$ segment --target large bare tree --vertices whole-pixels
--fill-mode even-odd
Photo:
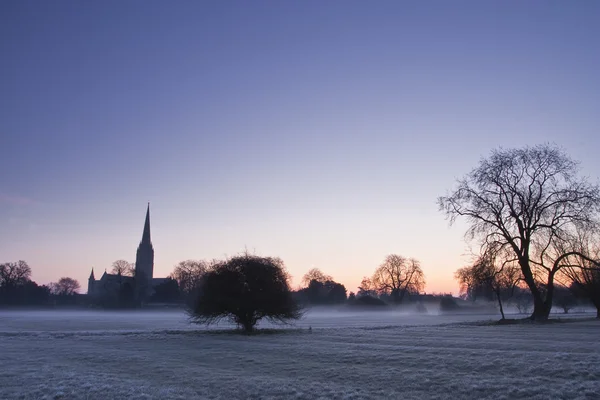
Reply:
[[[417,259],[408,259],[399,255],[391,254],[386,257],[384,261],[376,270],[371,280],[374,287],[380,294],[389,294],[395,303],[401,303],[407,293],[418,293],[424,288],[425,282],[424,274]]]
[[[514,255],[520,267],[523,277],[533,296],[534,308],[531,318],[535,320],[547,320],[551,309],[555,275],[561,267],[563,259],[575,253],[570,249],[560,254],[552,251],[556,242],[564,241],[579,226],[594,226],[600,207],[600,192],[599,187],[578,176],[579,166],[560,149],[550,144],[518,149],[495,149],[489,158],[482,159],[479,165],[457,183],[457,187],[449,194],[438,199],[439,208],[450,218],[451,223],[458,217],[466,218],[470,226],[465,237],[479,242],[483,255],[489,246],[501,249],[509,249]]]

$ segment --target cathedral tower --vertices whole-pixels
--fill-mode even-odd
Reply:
[[[152,285],[154,258],[154,250],[151,242],[150,227],[149,202],[148,205],[142,238],[137,250],[135,268],[135,274],[136,284],[138,291],[138,295],[145,299],[149,295]]]

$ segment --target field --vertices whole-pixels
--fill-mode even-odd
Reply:
[[[305,399],[504,399],[527,398],[600,399],[600,322],[581,315],[570,321],[541,325],[494,325],[480,321],[498,320],[496,315],[415,315],[381,312],[368,313],[360,312],[312,311],[295,326],[251,336],[240,335],[221,326],[208,330],[189,324],[184,314],[178,311],[143,312],[45,311],[0,311],[0,399],[278,399],[282,398]]]

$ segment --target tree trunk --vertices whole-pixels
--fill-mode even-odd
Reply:
[[[249,321],[245,321],[243,324],[243,328],[246,333],[251,333],[253,330],[254,325]]]
[[[503,309],[500,293],[498,292],[496,292],[497,300],[498,302],[501,315],[501,319],[504,320],[505,320],[505,315]]]
[[[541,300],[534,297],[534,309],[530,319],[534,321],[547,321],[549,317],[550,311],[550,307],[548,307],[547,303]]]
[[[600,297],[594,299],[592,299],[592,302],[595,307],[596,307],[597,311],[597,313],[596,318],[600,319]]]
[[[519,262],[525,280],[534,298],[534,309],[530,319],[534,321],[548,321],[549,316],[552,305],[554,272],[550,272],[548,276],[548,281],[546,297],[545,300],[536,284],[530,268],[528,259],[521,259]]]

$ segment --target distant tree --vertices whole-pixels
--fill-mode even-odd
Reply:
[[[393,254],[387,256],[384,261],[375,272],[372,279],[373,287],[381,294],[389,294],[394,303],[401,303],[407,293],[412,293],[417,294],[424,288],[425,282],[424,274],[418,261],[414,259],[407,259],[398,255]]]
[[[195,301],[195,297],[197,296],[201,281],[208,269],[211,267],[211,263],[201,260],[188,260],[179,262],[175,267],[170,276],[173,280],[177,281],[179,290],[184,299],[187,303],[191,304]],[[213,264],[217,262],[214,260]]]
[[[48,286],[43,285],[39,285],[32,281],[28,281],[22,285],[24,296],[24,300],[21,304],[32,305],[48,305],[50,298],[50,290]]]
[[[301,312],[299,307],[293,299],[289,284],[289,277],[285,270],[283,262],[277,258],[255,256],[247,253],[214,264],[204,275],[200,283],[199,295],[194,306],[190,311],[190,316],[194,322],[204,324],[214,323],[224,318],[228,318],[242,328],[246,332],[251,332],[259,320],[265,318],[274,322],[284,323],[301,317]]]
[[[315,280],[311,280],[307,288],[301,289],[298,291],[297,296],[301,302],[316,305],[327,305],[344,303],[347,298],[346,294],[347,292],[345,286],[332,280],[329,280],[322,282]]]
[[[555,289],[554,298],[554,304],[561,308],[566,315],[572,308],[576,306],[578,302],[576,297],[572,290],[568,287],[561,285],[556,285],[554,291]]]
[[[31,269],[25,261],[21,260],[17,262],[11,262],[0,264],[0,304],[14,305],[23,304],[26,300],[25,285],[30,281],[31,273]]]
[[[376,297],[377,295],[376,290],[370,278],[368,277],[363,277],[357,294],[357,297],[366,296]]]
[[[457,301],[451,296],[453,295],[443,295],[440,300],[440,310],[443,311],[453,311],[461,307],[455,302]]]
[[[503,301],[508,300],[514,293],[515,288],[521,280],[521,275],[520,270],[514,259],[506,258],[511,256],[505,252],[489,252],[480,257],[472,266],[459,269],[455,274],[455,278],[458,280],[461,286],[461,293],[467,293],[467,297],[474,299],[477,294],[482,294],[488,300],[496,299],[503,321],[505,317]],[[504,258],[497,261],[501,254]]]
[[[572,294],[577,297],[590,301],[596,307],[597,313],[597,318],[600,318],[600,229],[586,229],[580,226],[576,234],[569,239],[568,247],[577,249],[577,253],[564,259],[561,271],[562,275],[566,280],[565,286],[569,286]],[[567,301],[572,301],[572,299],[567,299]]]
[[[113,274],[125,276],[134,276],[135,274],[135,264],[129,262],[125,260],[117,260],[112,263],[112,267],[111,271]]]
[[[72,278],[66,277],[62,277],[55,284],[51,284],[51,289],[53,292],[52,294],[60,296],[69,296],[77,294],[80,288],[80,285],[78,281]]]
[[[25,283],[30,280],[31,274],[31,269],[25,261],[20,260],[17,262],[11,262],[0,264],[0,287],[12,287],[24,284]]]
[[[529,313],[533,304],[533,298],[531,292],[525,284],[524,286],[518,286],[515,290],[513,297],[513,301],[519,313],[524,314]]]
[[[302,281],[302,283],[304,287],[308,287],[311,282],[312,281],[321,282],[319,283],[324,283],[328,281],[333,281],[333,278],[330,276],[325,274],[317,268],[314,268],[310,270],[303,276]]]
[[[474,302],[480,299],[488,301],[494,301],[494,294],[491,287],[486,280],[478,279],[482,277],[478,274],[479,270],[472,265],[470,266],[462,267],[457,270],[454,275],[459,284],[459,296],[460,298]]]
[[[357,297],[355,302],[352,304],[356,306],[369,307],[383,307],[388,306],[384,301],[376,297],[371,296],[367,295],[362,295],[364,296]]]
[[[480,160],[480,165],[459,181],[454,191],[438,199],[440,209],[453,221],[458,217],[465,217],[470,224],[467,234],[468,238],[477,240],[484,254],[489,245],[498,246],[511,252],[520,267],[523,278],[529,289],[533,298],[534,307],[531,320],[547,320],[553,303],[554,278],[560,269],[563,259],[571,253],[548,252],[551,245],[566,238],[579,226],[596,226],[600,202],[600,187],[578,177],[578,165],[557,147],[548,145],[514,149],[501,149],[493,151],[489,158]],[[545,291],[540,291],[538,281],[543,281]]]
[[[348,295],[348,302],[352,303],[353,302],[356,300],[356,296],[354,292],[350,292]]]

